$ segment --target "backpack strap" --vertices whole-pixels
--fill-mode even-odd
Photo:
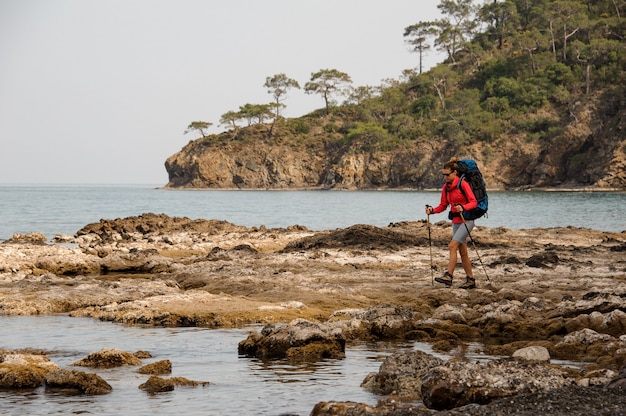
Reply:
[[[469,200],[462,186],[462,182],[465,178],[465,176],[463,175],[461,175],[457,184],[457,188],[460,190],[464,197],[467,203]]]

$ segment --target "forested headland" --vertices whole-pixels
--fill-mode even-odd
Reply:
[[[451,156],[476,158],[491,189],[572,188],[626,190],[626,2],[617,0],[508,0],[502,1],[440,0],[441,20],[419,21],[405,28],[398,28],[417,59],[415,68],[399,69],[399,79],[387,79],[377,86],[354,86],[350,75],[338,69],[319,69],[304,84],[284,74],[269,75],[263,84],[272,98],[264,104],[243,103],[238,110],[227,110],[218,121],[193,121],[186,130],[199,136],[165,162],[169,177],[168,187],[273,189],[312,188],[335,189],[439,188],[441,165]],[[281,113],[288,104],[288,93],[318,94],[322,108],[297,118],[284,118]],[[436,50],[445,53],[445,60],[427,71],[422,70],[422,56]],[[216,123],[225,128],[221,134],[205,134],[206,129]]]

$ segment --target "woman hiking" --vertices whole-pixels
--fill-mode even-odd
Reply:
[[[459,188],[459,183],[460,179],[457,175],[457,159],[453,158],[443,165],[442,171],[445,181],[442,190],[440,203],[437,207],[426,206],[426,214],[432,214],[444,212],[449,205],[450,209],[449,217],[452,221],[452,228],[453,236],[448,246],[450,254],[448,269],[442,277],[435,278],[436,281],[450,287],[452,284],[453,276],[457,263],[457,250],[460,255],[463,268],[466,274],[466,281],[458,288],[467,289],[474,289],[476,285],[473,275],[471,262],[469,258],[466,240],[474,226],[474,220],[464,220],[461,216],[464,211],[468,211],[477,207],[477,201],[471,188],[467,181],[462,181]]]

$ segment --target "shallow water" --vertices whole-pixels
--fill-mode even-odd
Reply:
[[[71,318],[59,315],[34,317],[0,317],[0,349],[37,348],[55,352],[48,355],[52,361],[65,368],[97,373],[113,387],[113,393],[98,396],[70,395],[47,391],[43,388],[20,391],[0,391],[0,415],[96,414],[101,415],[131,414],[136,415],[274,415],[285,414],[308,415],[316,403],[323,401],[353,401],[375,404],[379,397],[360,388],[360,384],[368,373],[377,371],[384,357],[395,351],[410,350],[417,346],[413,343],[352,343],[347,346],[345,359],[327,360],[312,364],[292,365],[282,360],[267,362],[238,356],[237,344],[248,336],[249,329],[222,330],[191,328],[146,328],[125,326],[86,318]],[[137,387],[150,377],[136,372],[137,367],[123,367],[111,369],[93,369],[69,366],[74,362],[105,347],[115,348],[131,352],[139,350],[149,351],[154,358],[142,360],[143,364],[166,359],[172,362],[172,374],[164,377],[180,376],[197,381],[210,381],[210,385],[203,387],[176,387],[175,391],[150,395]]]

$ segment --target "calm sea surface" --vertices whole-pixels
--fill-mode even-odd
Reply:
[[[225,220],[238,225],[249,226],[285,227],[298,224],[313,230],[324,230],[347,227],[356,224],[367,224],[385,226],[393,222],[425,219],[424,208],[425,204],[436,205],[439,200],[439,192],[408,191],[230,191],[208,190],[183,191],[157,189],[157,185],[113,186],[75,186],[0,185],[0,241],[10,238],[14,232],[24,233],[34,231],[43,232],[49,239],[58,234],[73,234],[85,225],[104,219],[112,219],[151,213],[192,218]],[[606,231],[626,231],[626,192],[490,192],[488,218],[479,219],[478,224],[493,227],[501,226],[514,229],[566,226],[583,227]],[[442,213],[431,218],[434,222],[447,219]]]
[[[20,391],[0,392],[0,415],[130,414],[143,415],[308,415],[315,404],[321,401],[355,401],[373,404],[380,398],[358,387],[366,375],[377,370],[384,357],[398,350],[420,349],[430,352],[428,344],[412,343],[355,343],[347,345],[346,358],[305,365],[291,365],[285,361],[265,362],[237,356],[237,343],[247,337],[247,330],[214,330],[194,328],[151,328],[131,327],[62,315],[29,317],[0,317],[0,349],[39,348],[55,352],[49,358],[64,368],[88,354],[106,347],[117,348],[127,351],[148,350],[155,358],[144,363],[165,359],[172,361],[173,375],[213,383],[207,387],[188,388],[178,387],[172,392],[150,395],[137,388],[148,377],[135,373],[135,367],[95,371],[114,387],[111,394],[100,396],[69,395],[40,389]],[[0,185],[0,241],[10,238],[14,232],[42,231],[49,239],[58,234],[73,234],[88,223],[151,212],[193,218],[225,220],[238,225],[251,226],[284,227],[297,224],[316,230],[342,228],[356,224],[387,225],[394,222],[425,219],[424,204],[436,205],[439,198],[439,192],[381,191],[178,191],[156,189],[157,185],[115,186],[48,186]],[[538,192],[490,192],[489,218],[480,219],[479,225],[517,229],[543,227],[572,226],[619,232],[626,230],[626,193]],[[445,214],[432,217],[433,221],[446,220]]]

